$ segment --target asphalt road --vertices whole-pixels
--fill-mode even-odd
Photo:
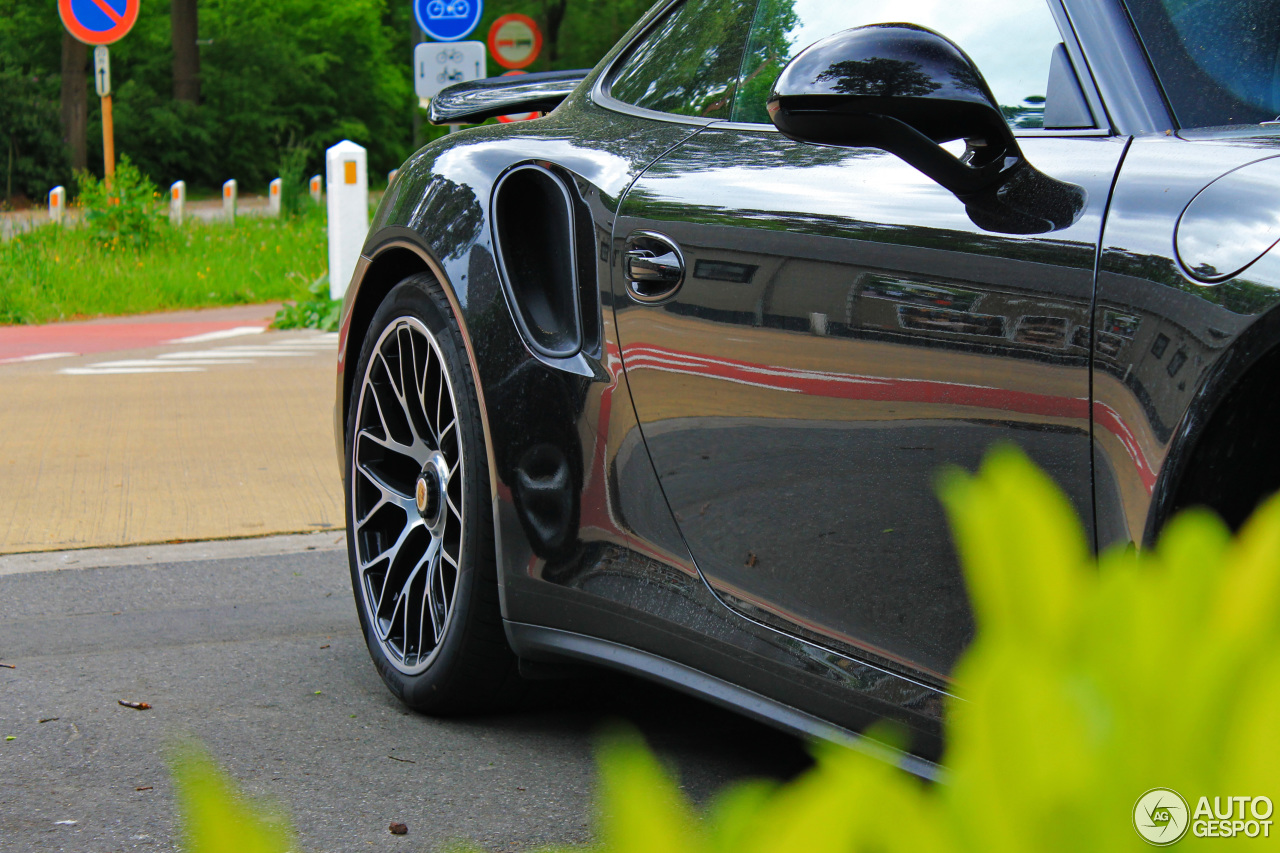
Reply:
[[[109,552],[108,566],[31,571],[25,562],[0,567],[0,661],[14,666],[0,669],[0,847],[4,851],[75,851],[176,850],[175,803],[164,755],[176,738],[198,737],[244,790],[279,805],[292,817],[305,851],[430,851],[462,838],[494,851],[588,841],[593,775],[592,736],[611,719],[630,720],[677,771],[686,790],[699,801],[732,780],[753,776],[791,777],[808,764],[802,744],[787,736],[692,699],[624,677],[555,683],[515,711],[480,718],[439,720],[407,711],[384,689],[368,658],[357,624],[340,533],[310,536],[315,551],[156,563],[206,553],[207,545],[167,546],[174,551],[137,551],[139,565],[119,564],[126,551]],[[138,711],[118,706],[117,699],[149,702],[152,710]],[[408,824],[407,836],[390,835],[391,821]],[[60,565],[74,564],[80,557],[48,555]]]

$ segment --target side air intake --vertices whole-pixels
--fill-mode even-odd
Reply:
[[[498,261],[515,317],[527,341],[541,355],[558,358],[573,356],[583,347],[583,326],[578,295],[574,207],[569,191],[559,177],[542,166],[530,164],[517,167],[503,177],[495,189],[494,214]]]

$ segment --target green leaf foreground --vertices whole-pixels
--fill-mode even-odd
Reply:
[[[814,744],[816,766],[789,784],[748,781],[727,788],[699,813],[635,733],[612,733],[601,744],[595,847],[608,853],[811,853],[865,851],[913,853],[1148,850],[1132,827],[1132,811],[1139,796],[1152,787],[1173,787],[1194,806],[1198,796],[1280,796],[1280,498],[1267,500],[1235,539],[1212,513],[1193,509],[1173,519],[1152,551],[1113,550],[1094,560],[1081,525],[1061,491],[1016,448],[1002,446],[989,453],[977,475],[949,469],[940,479],[939,493],[950,516],[979,631],[955,671],[955,697],[946,707],[946,784],[930,785],[864,753],[826,743]],[[198,803],[200,796],[230,796],[226,787],[209,785],[184,799],[184,818],[194,845],[214,806]],[[1274,839],[1204,839],[1188,834],[1179,848],[1272,846]],[[202,853],[232,848],[191,846]],[[181,781],[191,770],[176,766]]]
[[[245,801],[206,752],[194,743],[186,743],[176,748],[171,759],[179,808],[182,819],[184,849],[190,853],[281,853],[295,849],[292,836],[286,821],[268,816],[268,812]]]

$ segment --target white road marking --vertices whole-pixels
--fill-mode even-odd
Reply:
[[[192,372],[202,372],[205,368],[197,367],[132,367],[98,368],[91,366],[80,368],[65,368],[58,372],[67,375],[103,375],[126,374],[169,373]]]
[[[67,375],[95,375],[202,372],[209,366],[236,364],[250,364],[260,358],[303,357],[327,353],[336,349],[337,333],[321,333],[304,338],[292,337],[256,345],[234,345],[208,349],[161,353],[152,358],[115,360],[105,361],[79,367],[65,368],[58,372]],[[241,333],[248,334],[263,331],[257,327],[241,327]],[[201,335],[175,342],[195,342]],[[226,333],[210,333],[230,337]]]
[[[158,364],[155,359],[136,359],[132,360],[109,361],[96,363],[90,367],[94,369],[103,369],[121,367],[153,367],[158,368],[162,367],[169,368],[174,365]],[[192,359],[181,362],[182,367],[198,365],[202,366],[228,364],[249,364],[253,363],[252,359]]]
[[[250,359],[258,357],[290,357],[315,355],[313,351],[305,351],[257,349],[246,348],[238,349],[229,347],[216,350],[203,350],[160,354],[155,358],[166,360],[180,360],[185,361],[191,359],[197,360],[216,359],[230,360],[235,359]]]
[[[69,352],[48,352],[4,359],[0,359],[0,364],[31,362],[67,357],[73,357],[79,355],[79,353]]]
[[[201,343],[266,332],[266,327],[252,326],[243,326],[228,329],[204,333],[166,341],[165,344],[182,344]]]

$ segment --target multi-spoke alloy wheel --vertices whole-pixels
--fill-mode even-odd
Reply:
[[[506,643],[499,610],[492,521],[488,516],[489,485],[478,401],[462,336],[443,291],[432,277],[418,274],[393,289],[371,318],[356,366],[346,425],[348,542],[354,591],[369,651],[385,682],[407,705],[445,714],[494,704],[514,676],[515,660]]]
[[[462,557],[465,479],[455,394],[437,342],[422,320],[407,316],[398,318],[381,333],[364,372],[358,406],[351,487],[358,568],[367,615],[390,662],[407,675],[427,668],[449,624]]]

